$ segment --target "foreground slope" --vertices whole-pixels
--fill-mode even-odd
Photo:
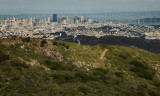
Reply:
[[[112,46],[87,46],[71,43],[59,41],[51,40],[38,39],[22,38],[15,37],[11,38],[0,40],[0,95],[32,95],[45,96],[43,95],[52,96],[111,96],[118,95],[127,96],[129,95],[134,96],[159,96],[160,92],[160,55],[156,54],[140,49],[134,47]]]

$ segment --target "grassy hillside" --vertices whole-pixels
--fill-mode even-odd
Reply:
[[[1,39],[0,42],[0,93],[2,96],[17,95],[24,96],[28,95],[49,96],[159,96],[160,92],[160,55],[156,54],[140,49],[134,47],[112,46],[88,46],[65,42],[60,41],[39,39],[21,38],[15,37],[13,38]]]

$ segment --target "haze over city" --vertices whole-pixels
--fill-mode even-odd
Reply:
[[[155,11],[159,11],[160,8],[159,3],[160,5],[160,0],[0,0],[0,15],[4,15],[23,14],[49,14],[55,12],[60,14],[65,13],[63,14],[70,13],[98,13],[117,12],[130,12]]]

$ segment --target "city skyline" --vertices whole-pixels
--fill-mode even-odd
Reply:
[[[6,14],[10,15],[8,14],[42,14],[53,13],[53,11],[56,13],[99,13],[116,12],[131,12],[150,11],[160,11],[160,5],[159,7],[160,1],[160,0],[44,0],[46,1],[42,0],[0,0],[0,15]]]

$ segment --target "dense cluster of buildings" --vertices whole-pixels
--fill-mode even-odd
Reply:
[[[41,19],[32,19],[34,18],[26,19],[21,19],[11,18],[0,20],[0,36],[1,38],[5,38],[15,36],[29,37],[36,38],[42,38],[53,39],[58,35],[54,35],[53,33],[60,32],[66,32],[67,35],[73,35],[75,38],[77,35],[81,35],[94,36],[99,37],[109,35],[120,36],[135,37],[139,37],[146,36],[146,39],[160,39],[160,28],[155,28],[152,26],[130,26],[126,24],[114,24],[111,22],[97,22],[99,21],[93,22],[92,18],[80,16],[71,17],[65,16],[67,17],[57,17],[57,14],[53,14],[53,18],[52,20],[49,18],[43,20]],[[102,27],[105,29],[103,30],[94,30],[100,28]],[[68,29],[75,29],[73,30],[66,30]],[[81,29],[82,27],[83,29],[83,30]]]
[[[104,36],[118,36],[133,37],[142,37],[148,39],[160,39],[160,27],[158,28],[154,28],[154,26],[132,26],[125,24],[114,24],[110,22],[109,23],[105,22],[106,23],[97,23],[97,24],[102,26],[101,28],[97,27],[99,28],[94,27],[87,29],[81,30],[83,29],[79,29],[66,31],[67,35],[73,35],[75,37],[79,35],[94,36],[99,37],[97,38]]]

